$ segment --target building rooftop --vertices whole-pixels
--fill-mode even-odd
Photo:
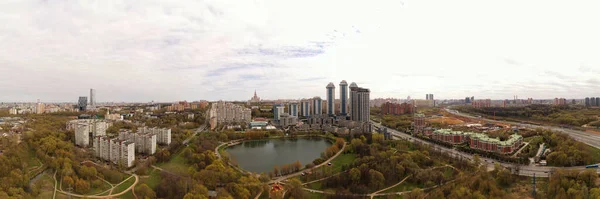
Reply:
[[[344,86],[348,85],[346,81],[347,80],[343,80],[340,82],[340,86]]]
[[[333,82],[331,82],[325,87],[328,88],[335,88],[335,84],[334,86]]]
[[[358,87],[356,83],[354,82],[353,81],[350,85],[350,88],[357,87]]]
[[[470,132],[454,131],[450,129],[441,129],[434,131],[435,134],[454,135],[462,135],[477,139],[486,142],[495,143],[499,145],[505,146],[509,146],[514,144],[518,140],[522,139],[522,136],[517,134],[512,134],[508,140],[502,141],[500,139],[496,138],[491,138],[485,134],[479,133]]]

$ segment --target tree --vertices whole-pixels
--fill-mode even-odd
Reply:
[[[69,176],[65,176],[64,178],[63,176],[63,186],[67,188],[68,188],[72,187],[74,183],[73,179]]]
[[[286,184],[286,186],[291,197],[295,199],[305,199],[309,198],[305,191],[304,192],[302,184],[298,179],[292,178],[294,179],[289,180],[288,184]]]
[[[359,184],[360,182],[361,177],[361,173],[359,169],[355,168],[352,168],[349,173],[353,184]]]
[[[144,183],[145,184],[140,185],[140,187],[136,189],[135,190],[136,195],[140,198],[143,199],[155,199],[156,197],[156,193],[149,187]]]
[[[370,175],[369,181],[370,179],[369,184],[370,186],[375,189],[379,189],[383,187],[385,182],[385,179],[382,173],[378,171],[372,169],[370,170],[369,171],[369,177]]]
[[[416,188],[415,187],[412,191],[407,194],[406,198],[409,199],[424,199],[425,197],[425,195],[422,189]]]
[[[83,179],[78,179],[76,183],[75,184],[75,189],[77,193],[83,194],[87,193],[90,189],[90,187],[89,182]]]

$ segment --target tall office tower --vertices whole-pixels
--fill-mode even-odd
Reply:
[[[96,103],[95,96],[95,89],[90,89],[90,104],[88,104],[92,107],[95,107]]]
[[[312,99],[312,107],[313,115],[321,115],[322,113],[322,100],[321,98],[317,96]]]
[[[355,87],[351,87],[350,91],[351,107],[351,120],[355,121],[364,122],[369,122],[370,120],[370,90],[365,88]]]
[[[596,102],[596,98],[595,97],[591,97],[590,100],[590,106],[597,106]]]
[[[429,94],[426,94],[426,100],[427,100],[431,99],[429,98]]]
[[[352,101],[351,90],[354,88],[358,88],[357,84],[354,82],[352,82],[349,87],[350,91],[349,98],[349,112],[350,116],[351,116],[353,112],[352,107],[353,109],[352,105],[353,103]]]
[[[340,115],[347,115],[347,109],[348,103],[347,105],[348,95],[348,85],[346,81],[344,80],[343,79],[340,83],[340,105]]]
[[[303,100],[300,102],[300,106],[301,112],[303,117],[306,117],[310,116],[310,101],[308,100]]]
[[[292,102],[290,103],[289,103],[288,107],[288,111],[291,116],[299,117],[298,116],[298,103],[296,102]]]
[[[327,104],[327,114],[330,115],[334,115],[335,113],[335,87],[333,83],[331,82],[326,86]]]
[[[595,101],[596,106],[600,106],[600,97],[596,97],[596,103]]]
[[[277,104],[273,106],[274,120],[279,120],[282,113],[283,114],[284,112],[284,107],[282,105],[278,104]]]
[[[87,107],[87,97],[83,96],[80,96],[78,102],[78,110],[81,111],[86,111]]]

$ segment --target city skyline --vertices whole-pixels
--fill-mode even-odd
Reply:
[[[98,90],[97,102],[131,102],[195,100],[249,100],[255,88],[263,99],[299,99],[307,95],[326,99],[322,90],[323,82],[337,82],[341,79],[353,80],[359,85],[370,89],[372,98],[419,96],[432,92],[437,99],[460,99],[466,96],[476,96],[480,99],[511,99],[515,94],[523,98],[550,99],[557,97],[582,99],[589,96],[597,96],[600,89],[600,48],[600,30],[592,25],[600,15],[596,10],[600,2],[581,2],[513,1],[491,2],[465,1],[384,1],[369,4],[343,1],[261,2],[173,2],[163,1],[113,3],[109,2],[87,3],[24,0],[5,2],[0,7],[0,22],[5,25],[0,31],[0,86],[0,102],[35,102],[38,98],[45,102],[76,102],[77,96],[89,96],[89,87]]]

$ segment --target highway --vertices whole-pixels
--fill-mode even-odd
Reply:
[[[521,165],[517,164],[500,162],[494,159],[479,157],[483,165],[484,163],[489,170],[493,169],[495,163],[501,163],[499,164],[505,168],[510,169],[514,172],[512,173],[522,176],[530,176],[545,177],[549,177],[553,171],[557,169],[576,170],[584,170],[586,166],[568,167],[549,167],[545,166],[525,165]],[[473,160],[473,154],[466,153],[430,142],[412,136],[395,130],[387,127],[389,133],[393,135],[394,139],[401,139],[432,146],[437,150],[450,154],[451,156],[460,157],[463,159]],[[370,122],[375,126],[380,128],[383,127],[380,123]],[[600,173],[598,169],[596,173]],[[518,169],[518,173],[516,172]]]
[[[506,121],[501,121],[475,117],[467,114],[461,113],[454,110],[446,109],[446,111],[452,114],[456,115],[489,122],[499,122],[519,126],[530,128],[539,128],[562,132],[567,134],[573,138],[578,141],[589,145],[596,148],[600,148],[600,134],[590,133],[582,131],[576,130],[557,127],[551,126],[541,126],[537,125]]]

